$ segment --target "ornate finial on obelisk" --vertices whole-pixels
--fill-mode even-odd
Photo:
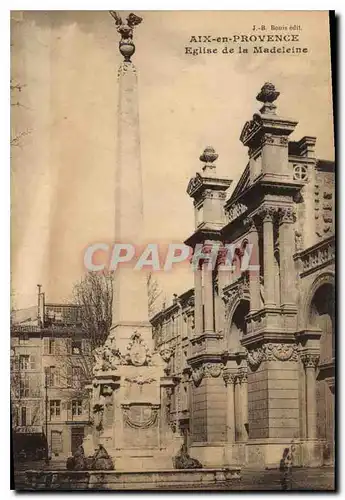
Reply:
[[[263,107],[259,111],[264,114],[267,113],[271,114],[275,114],[276,106],[273,102],[279,97],[280,93],[276,90],[275,86],[271,83],[266,82],[262,87],[256,98],[258,101],[263,103]]]
[[[131,62],[131,57],[135,51],[135,46],[133,42],[133,31],[134,27],[142,22],[142,18],[132,13],[130,13],[126,20],[127,23],[124,23],[119,15],[116,11],[109,11],[111,15],[115,20],[115,25],[116,23],[118,33],[121,35],[121,39],[119,43],[119,48],[120,52],[124,57],[125,62]]]

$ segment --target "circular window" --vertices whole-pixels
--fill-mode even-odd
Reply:
[[[298,164],[297,164],[293,166],[293,179],[296,180],[302,181],[306,181],[308,177],[307,166]]]

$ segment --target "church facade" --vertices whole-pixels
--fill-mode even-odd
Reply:
[[[155,345],[167,362],[167,371],[174,376],[175,386],[171,392],[168,407],[171,424],[183,433],[191,455],[207,466],[238,465],[253,467],[277,467],[284,448],[295,444],[295,465],[314,466],[333,464],[335,455],[334,440],[335,346],[334,317],[335,275],[334,202],[334,163],[315,157],[316,137],[304,136],[298,142],[289,139],[298,121],[280,117],[275,102],[279,95],[273,84],[265,84],[257,96],[262,108],[244,126],[239,139],[248,150],[249,160],[237,185],[228,199],[227,193],[232,181],[217,176],[216,161],[218,156],[212,148],[206,148],[200,159],[204,164],[200,173],[190,180],[187,191],[194,203],[195,230],[184,243],[202,254],[194,273],[194,288],[174,298],[172,305],[163,309],[152,318]]]

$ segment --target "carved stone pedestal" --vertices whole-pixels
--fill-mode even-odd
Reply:
[[[103,445],[114,461],[115,469],[124,471],[168,469],[173,468],[173,460],[182,444],[182,437],[173,433],[169,425],[167,409],[168,397],[167,393],[174,385],[172,378],[165,375],[165,371],[167,356],[163,353],[164,359],[157,353],[152,353],[139,333],[134,333],[131,338],[123,355],[115,347],[115,341],[111,337],[106,341],[105,345],[96,352],[96,363],[94,371],[95,377],[93,383],[93,408],[95,419],[95,441]]]

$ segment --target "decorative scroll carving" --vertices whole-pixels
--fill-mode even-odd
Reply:
[[[193,178],[191,179],[188,185],[187,189],[187,193],[191,196],[202,186],[202,180],[200,174],[198,174]]]
[[[251,139],[252,139],[261,128],[262,121],[261,117],[257,114],[254,114],[253,118],[251,121],[247,121],[244,126],[240,137],[240,141],[245,145],[247,145],[250,140]]]
[[[222,372],[223,366],[223,364],[221,363],[206,363],[204,366],[204,376],[207,377],[211,377],[215,378],[219,377]]]
[[[248,356],[247,358],[249,366],[254,370],[258,368],[263,361],[272,361],[276,360],[281,361],[298,361],[298,350],[296,344],[280,344],[267,343],[260,347],[252,350],[248,350]]]
[[[269,343],[264,346],[267,360],[273,360],[275,359],[281,361],[297,361],[298,357],[297,344],[277,344]]]
[[[247,211],[248,207],[242,203],[239,202],[232,205],[231,205],[227,211],[228,221],[231,222]]]
[[[129,427],[136,429],[147,429],[153,426],[157,423],[159,405],[136,405],[132,406],[128,405],[123,405],[124,423]]]
[[[147,345],[142,339],[140,333],[136,332],[131,336],[131,340],[127,346],[127,353],[125,357],[127,364],[131,364],[137,366],[147,365],[151,363],[151,354]]]
[[[125,380],[132,384],[134,384],[133,383],[138,385],[141,386],[145,384],[150,384],[156,380],[153,378],[144,378],[141,374],[135,377],[126,377]]]
[[[317,364],[318,366],[319,358],[319,354],[313,353],[302,353],[301,355],[301,359],[306,369],[307,368],[316,368]]]

